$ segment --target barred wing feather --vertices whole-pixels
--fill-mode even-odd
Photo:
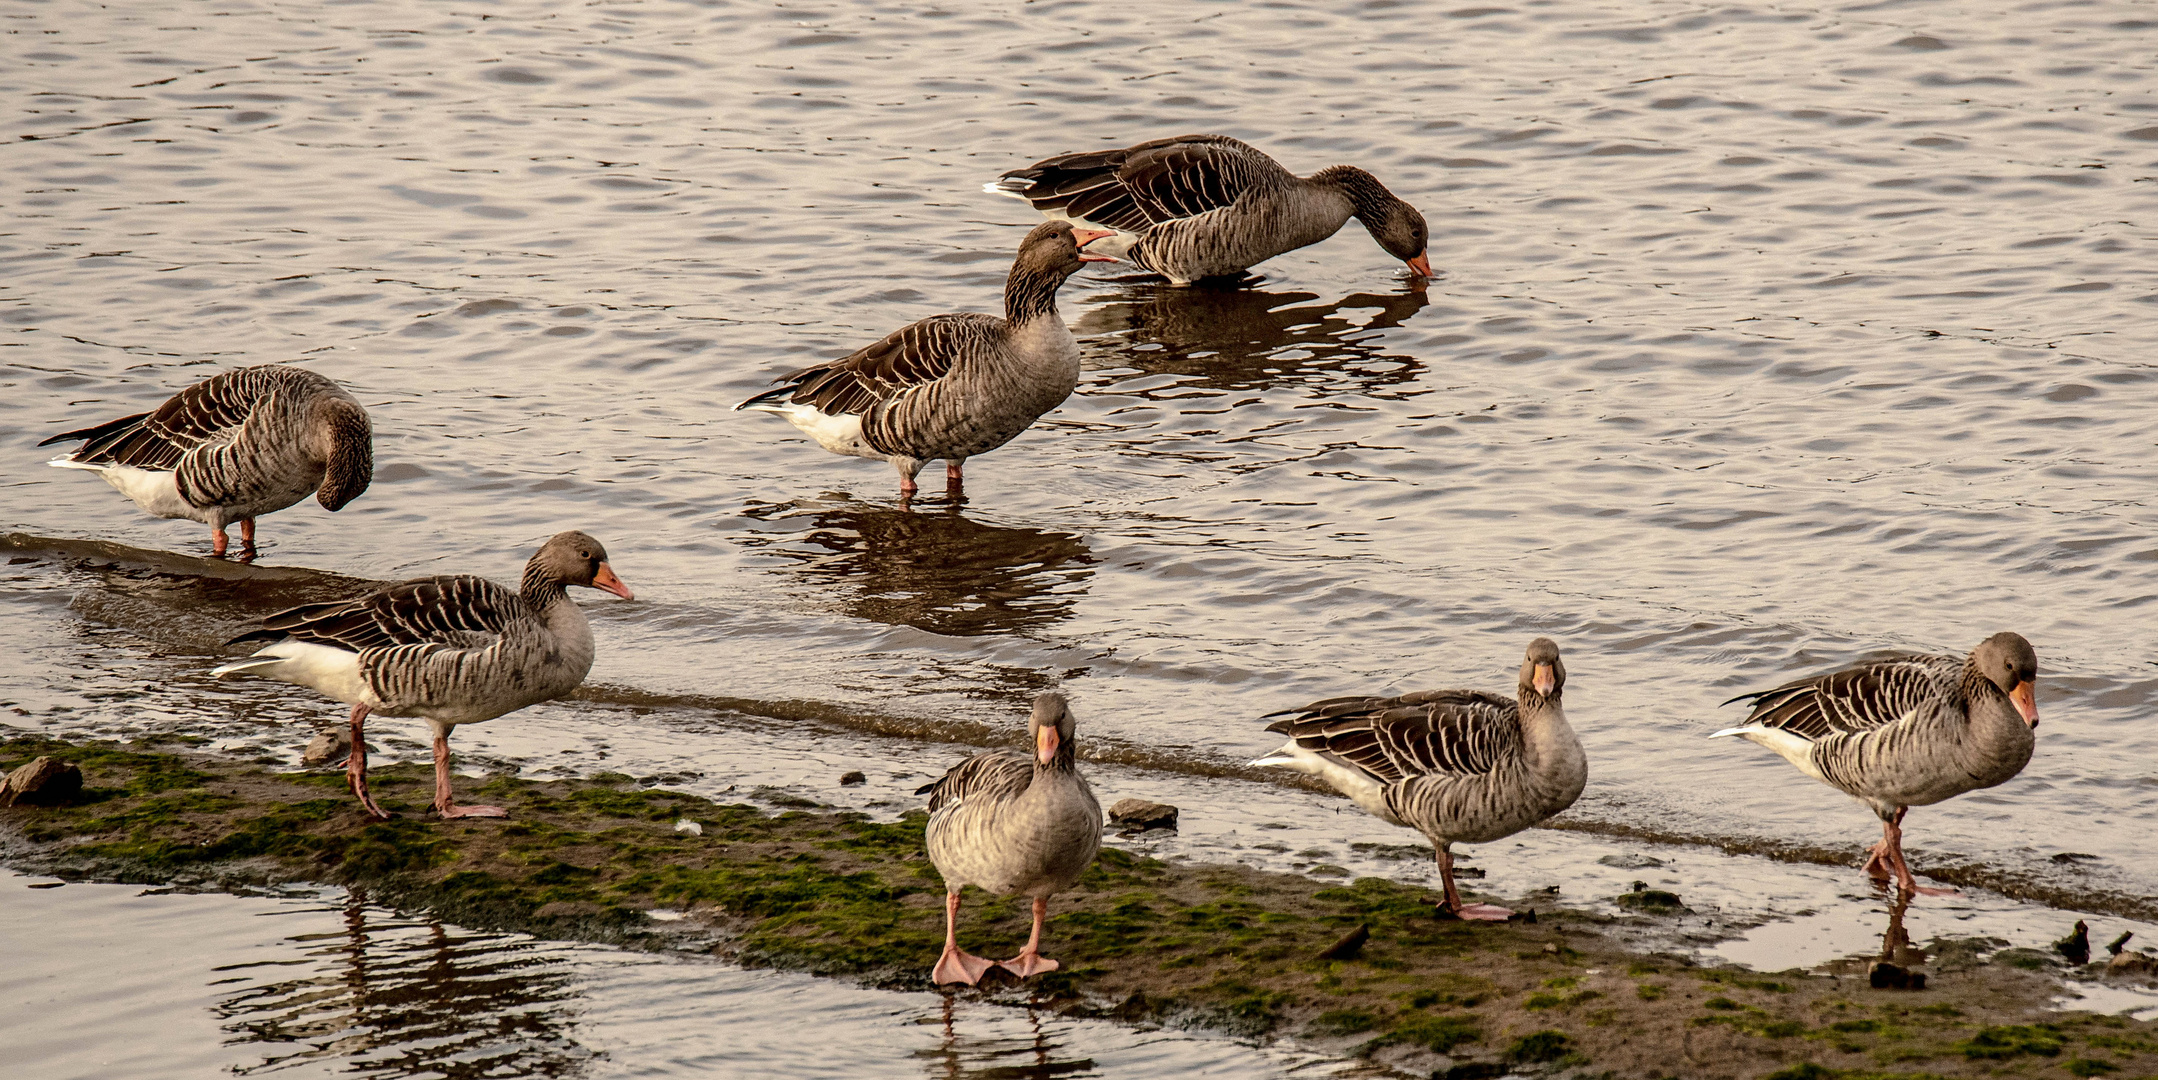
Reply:
[[[1884,727],[1939,699],[1954,686],[1964,663],[1963,657],[1909,654],[1874,661],[1795,681],[1773,689],[1734,697],[1731,701],[1752,700],[1747,724],[1783,730],[1814,741],[1839,733],[1862,733]]]
[[[524,602],[518,594],[483,578],[460,575],[426,578],[387,587],[350,600],[304,605],[265,618],[262,629],[237,637],[233,641],[284,638],[329,645],[355,652],[391,646],[434,644],[473,648],[500,634],[520,614]]]
[[[71,457],[75,461],[159,470],[174,470],[188,452],[206,444],[233,438],[260,401],[289,383],[299,369],[265,365],[225,372],[180,391],[155,410],[46,438],[39,445],[78,439],[87,440]]]
[[[1490,773],[1505,761],[1521,753],[1522,740],[1517,702],[1507,698],[1474,690],[1425,691],[1396,698],[1339,698],[1318,702],[1297,711],[1301,715],[1272,724],[1267,730],[1288,734],[1307,750],[1329,753],[1356,766],[1383,783],[1395,783],[1418,776],[1437,774],[1476,775]]]
[[[956,358],[970,350],[993,351],[1001,344],[1003,320],[983,314],[946,314],[917,321],[844,358],[790,372],[776,381],[782,385],[743,404],[747,406],[782,400],[811,406],[827,415],[863,414],[882,401],[943,379],[952,371]]]
[[[934,814],[947,806],[955,806],[967,800],[985,798],[1001,802],[1013,799],[1025,792],[1034,779],[1035,771],[1031,760],[1015,751],[1003,750],[975,755],[950,769],[943,777],[918,789],[915,793],[929,795],[929,811]]]

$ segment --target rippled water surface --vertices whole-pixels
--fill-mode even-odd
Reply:
[[[339,379],[373,410],[377,482],[338,516],[308,503],[264,521],[265,563],[379,578],[462,570],[509,580],[541,537],[570,526],[599,534],[639,600],[588,602],[601,648],[590,697],[458,732],[470,767],[695,773],[704,786],[791,785],[833,801],[828,766],[858,754],[925,776],[1022,715],[1027,696],[1060,685],[1132,794],[1203,787],[1237,829],[1266,823],[1411,840],[1300,794],[1218,773],[1271,747],[1255,716],[1324,695],[1463,684],[1506,690],[1527,639],[1548,633],[1566,648],[1568,709],[1594,762],[1576,824],[1727,845],[1858,847],[1872,816],[1756,748],[1701,738],[1737,716],[1724,697],[1884,648],[1962,651],[2000,628],[2027,634],[2042,658],[2040,751],[2017,781],[1911,815],[1915,862],[1972,867],[2126,911],[2158,891],[2154,463],[2158,19],[2140,3],[1614,4],[986,4],[508,3],[19,4],[0,25],[7,168],[0,221],[0,525],[200,554],[207,529],[145,518],[92,477],[39,467],[45,435],[144,408],[221,367],[293,359]],[[969,464],[968,502],[898,505],[889,467],[823,454],[774,417],[728,411],[779,371],[843,353],[927,313],[992,309],[1028,211],[978,186],[1041,155],[1192,130],[1239,135],[1303,173],[1337,162],[1365,165],[1431,218],[1436,279],[1418,288],[1358,229],[1267,263],[1244,288],[1178,288],[1094,267],[1062,292],[1087,360],[1078,393],[1015,443]],[[283,686],[200,678],[235,623],[287,599],[280,587],[95,571],[33,543],[0,586],[16,672],[0,675],[12,722],[66,732],[176,728],[289,759],[330,706]],[[760,754],[763,732],[805,720],[798,749]],[[912,776],[860,797],[902,806]],[[386,723],[392,755],[425,747]],[[1495,865],[1495,891],[1531,884]]]

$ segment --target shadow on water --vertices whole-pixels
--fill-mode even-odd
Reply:
[[[1343,381],[1365,391],[1414,382],[1425,365],[1412,356],[1386,352],[1371,341],[1386,330],[1399,327],[1430,303],[1421,287],[1388,294],[1359,293],[1330,304],[1316,304],[1317,293],[1271,292],[1243,286],[1255,279],[1177,287],[1159,283],[1119,282],[1115,291],[1089,297],[1090,308],[1074,328],[1083,339],[1118,334],[1124,339],[1111,347],[1122,362],[1151,373],[1197,376],[1200,385],[1224,389],[1257,389],[1295,380]]]
[[[959,637],[1025,632],[1068,617],[1097,560],[1079,535],[1055,531],[995,525],[965,517],[956,503],[931,503],[908,509],[846,501],[821,504],[799,502],[750,506],[745,515],[783,527],[791,533],[744,540],[792,562],[789,571],[844,592],[844,611],[857,618]]]
[[[915,1055],[926,1062],[928,1075],[939,1080],[1038,1080],[1095,1073],[1095,1061],[1085,1058],[1059,1060],[1056,1055],[1061,1046],[1044,1024],[1042,1010],[1029,1007],[1025,1013],[1031,1036],[1024,1038],[994,1037],[972,1037],[961,1034],[955,1024],[954,999],[945,995],[941,1008],[942,1038],[937,1048],[917,1050]]]
[[[340,1070],[363,1076],[574,1076],[583,1074],[594,1055],[569,1035],[577,987],[566,964],[543,953],[539,943],[508,936],[467,931],[382,910],[354,894],[344,905],[342,931],[289,937],[305,954],[215,969],[229,980],[249,983],[213,1006],[231,1045],[260,1044],[266,1055],[256,1064],[234,1066],[238,1074],[274,1073],[312,1060],[338,1061]],[[272,981],[255,982],[248,976],[274,974]]]

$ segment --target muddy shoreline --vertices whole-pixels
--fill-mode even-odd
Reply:
[[[1622,918],[1542,906],[1535,924],[1469,925],[1434,918],[1426,890],[1372,877],[1341,885],[1226,865],[1169,865],[1109,848],[1079,887],[1056,902],[1047,949],[1066,966],[1023,987],[1009,983],[964,992],[1138,1024],[1205,1027],[1254,1038],[1288,1038],[1408,1074],[1465,1077],[1525,1073],[1625,1077],[2131,1075],[2158,1070],[2158,1032],[2150,1022],[2047,1010],[2069,968],[2030,949],[1989,950],[1983,942],[1934,942],[1927,990],[1874,990],[1862,968],[1766,975],[1655,952],[1655,904]],[[627,946],[708,953],[740,964],[803,970],[891,988],[922,989],[941,940],[940,881],[921,851],[921,814],[884,822],[810,805],[773,811],[648,787],[617,773],[546,783],[494,777],[465,794],[509,806],[511,820],[440,822],[425,813],[432,780],[423,765],[378,769],[376,794],[399,818],[371,824],[356,814],[339,773],[276,773],[259,764],[163,745],[72,744],[25,736],[0,743],[0,767],[48,754],[80,764],[87,786],[78,806],[0,809],[0,862],[60,878],[241,891],[294,881],[339,885],[464,925]],[[968,894],[964,935],[969,948],[991,956],[1016,951],[1027,929],[1023,905]],[[1353,960],[1319,956],[1360,926],[1369,936]],[[1500,899],[1534,909],[1534,897]]]

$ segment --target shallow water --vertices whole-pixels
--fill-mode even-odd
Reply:
[[[1257,715],[1325,695],[1463,684],[1504,691],[1527,639],[1549,633],[1567,650],[1567,705],[1595,766],[1574,824],[1729,847],[1858,848],[1872,816],[1756,748],[1701,738],[1737,716],[1721,699],[1883,648],[1962,651],[1999,628],[2028,635],[2042,658],[2040,751],[2010,784],[1913,813],[1906,827],[1917,864],[1979,867],[2000,889],[2144,917],[2158,886],[2153,668],[2153,290],[2148,175],[2158,164],[2157,23],[2137,4],[1600,5],[1572,0],[1445,11],[1390,4],[1161,5],[567,4],[530,1],[443,8],[415,3],[32,6],[12,14],[0,93],[14,132],[0,213],[0,526],[202,553],[206,529],[145,518],[89,476],[37,467],[43,436],[145,407],[221,366],[297,359],[348,384],[375,415],[377,483],[338,516],[307,503],[264,521],[265,562],[378,578],[463,570],[508,580],[541,537],[574,526],[601,536],[639,600],[588,602],[600,643],[593,703],[545,706],[456,736],[469,767],[606,768],[839,799],[830,765],[857,755],[885,763],[884,800],[963,753],[959,746],[1012,726],[1038,690],[1060,686],[1132,791],[1208,791],[1224,834],[1271,822],[1364,842],[1412,841],[1323,800],[1239,778],[1235,765],[1271,748]],[[1299,171],[1362,163],[1432,219],[1437,279],[1419,291],[1358,229],[1272,261],[1246,289],[1175,289],[1095,268],[1062,293],[1088,364],[1078,394],[1024,437],[969,464],[968,502],[898,508],[888,467],[823,454],[774,417],[727,411],[773,376],[937,311],[991,309],[1028,212],[978,185],[1045,154],[1196,129],[1250,138]],[[329,706],[285,687],[201,678],[236,623],[315,585],[181,586],[151,574],[88,572],[32,543],[0,584],[11,722],[73,733],[176,729],[289,761]],[[418,730],[380,725],[392,756],[422,754]],[[765,753],[772,727],[801,728],[803,745]]]

